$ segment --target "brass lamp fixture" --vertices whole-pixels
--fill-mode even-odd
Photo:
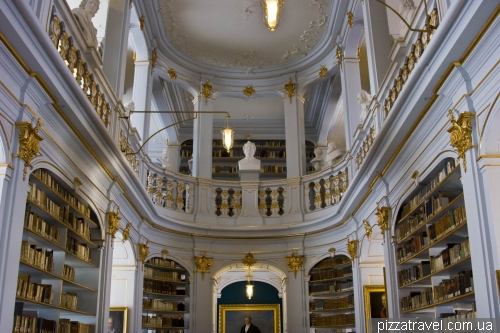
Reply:
[[[261,0],[261,5],[263,8],[263,15],[264,21],[269,30],[274,31],[279,23],[280,17],[281,7],[284,3],[284,0]]]
[[[250,269],[249,272],[246,276],[247,278],[246,290],[246,294],[248,298],[249,299],[251,299],[253,297],[254,291],[254,286],[251,282],[251,278],[252,276],[250,273]]]
[[[229,125],[229,120],[230,116],[226,114],[226,124],[225,128],[221,129],[220,133],[222,134],[222,140],[224,148],[226,149],[229,154],[230,149],[232,149],[234,142],[234,133],[235,133],[234,129],[230,128]]]

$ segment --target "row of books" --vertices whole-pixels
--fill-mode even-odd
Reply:
[[[433,178],[430,182],[423,187],[418,194],[411,199],[407,204],[402,207],[402,211],[401,215],[405,216],[412,210],[420,204],[422,200],[438,186],[456,167],[455,160],[450,160],[444,164],[441,170],[437,176]]]
[[[465,205],[462,205],[453,210],[451,210],[444,216],[438,220],[438,221],[427,228],[430,239],[430,243],[434,243],[438,239],[440,235],[444,234],[460,225],[466,221],[466,216]]]
[[[176,262],[171,260],[159,258],[157,258],[156,257],[149,260],[148,260],[147,264],[151,264],[152,265],[165,267],[170,268],[179,268]]]
[[[425,210],[422,205],[416,213],[410,216],[402,222],[400,222],[396,228],[396,235],[398,243],[402,239],[406,237],[422,226],[427,220],[427,215],[425,214]]]
[[[472,270],[460,272],[458,275],[451,279],[443,279],[438,285],[431,288],[424,288],[423,291],[416,291],[410,292],[410,295],[402,298],[400,302],[402,311],[406,311],[413,310],[447,300],[459,296],[466,294],[473,291],[473,281]]]
[[[332,293],[335,292],[345,291],[350,289],[353,288],[353,281],[351,280],[348,280],[344,281],[337,281],[329,283],[313,285],[309,285],[309,292],[312,294]]]
[[[64,208],[53,201],[49,198],[47,196],[46,192],[36,188],[36,183],[30,183],[30,190],[28,193],[28,199],[40,206],[40,207],[53,216],[62,221],[64,221],[64,215],[67,210],[63,209]]]
[[[410,239],[404,242],[397,250],[397,258],[398,262],[403,261],[417,253],[423,249],[429,246],[429,239],[425,230]]]
[[[261,170],[260,172],[264,174],[282,174],[287,172],[287,170],[286,166],[270,165],[264,165],[266,166],[261,166]]]
[[[155,299],[143,298],[143,310],[169,311],[185,311],[185,304],[182,302],[170,302],[163,300],[159,299]]]
[[[183,288],[179,288],[178,290],[177,286],[169,284],[168,282],[162,281],[146,281],[145,279],[144,284],[144,291],[147,292],[166,294],[175,295],[185,295],[185,289]]]
[[[179,272],[173,271],[163,271],[151,268],[144,268],[144,278],[149,278],[166,281],[176,281],[181,282],[180,276]]]
[[[69,319],[60,319],[59,322],[59,326],[58,333],[95,333],[95,325],[85,324],[76,321],[72,321]]]
[[[55,181],[50,174],[46,171],[41,169],[37,169],[32,173],[45,184],[57,193],[72,205],[76,207],[79,212],[88,217],[90,217],[90,207],[85,205],[68,192]]]
[[[286,150],[275,151],[271,151],[263,150],[258,152],[257,152],[256,156],[258,157],[267,158],[286,158]]]
[[[68,279],[66,280],[74,281],[75,273],[75,269],[72,267],[66,264],[64,264],[63,267],[63,272],[62,274],[63,278]]]
[[[355,326],[355,313],[340,314],[324,316],[314,313],[310,313],[310,325],[313,327],[320,327],[343,326]]]
[[[180,154],[180,156],[185,158],[188,157],[192,157],[192,150],[188,149],[181,149]]]
[[[184,320],[182,316],[176,317],[169,316],[165,315],[161,315],[145,316],[143,314],[142,319],[142,326],[145,327],[184,327]]]
[[[398,287],[402,287],[412,282],[431,274],[431,265],[430,261],[421,261],[421,263],[417,265],[412,266],[411,268],[403,269],[398,272]]]
[[[43,218],[34,212],[30,212],[30,207],[29,203],[26,207],[26,216],[24,224],[25,228],[30,230],[44,238],[50,241],[59,245],[61,239],[61,235],[60,231],[56,227],[56,226],[45,222]]]
[[[443,249],[439,255],[435,256],[431,256],[430,266],[431,272],[438,271],[446,267],[466,258],[470,257],[470,249],[469,238],[459,244],[447,244],[447,248]]]
[[[441,313],[438,318],[443,318],[444,327],[448,327],[444,325],[448,322],[447,318],[451,321],[454,321],[454,319],[462,319],[473,318],[477,318],[477,314],[476,303],[475,301],[470,305],[470,309],[458,309],[453,311],[455,312],[445,313]],[[458,306],[461,307],[463,306]]]
[[[347,295],[349,296],[339,298],[325,299],[317,299],[309,303],[310,310],[332,310],[350,308],[354,307],[354,295]]]
[[[321,261],[317,264],[314,266],[313,270],[319,269],[322,268],[327,268],[335,266],[347,264],[351,264],[351,262],[349,258],[345,257],[334,257],[332,258],[327,258]]]
[[[252,141],[255,143],[256,147],[263,147],[261,146],[268,147],[277,147],[286,146],[286,145],[285,141],[275,141],[277,140],[269,141],[264,141],[258,140],[256,141]],[[242,148],[243,146],[247,141],[242,141],[236,140],[238,141],[234,141],[234,145],[233,148]],[[222,141],[213,141],[213,146],[216,147],[221,147],[223,146]]]
[[[236,174],[237,172],[237,167],[235,166],[212,166],[212,173],[219,173],[232,174]]]
[[[311,281],[323,280],[341,277],[348,275],[352,275],[352,266],[345,266],[341,268],[325,268],[313,273],[311,273],[310,280]]]
[[[216,150],[212,151],[212,157],[216,158],[227,157],[243,158],[245,157],[242,151],[240,150],[236,151],[233,149],[231,149],[228,153],[227,150]]]
[[[52,290],[52,285],[46,284],[30,283],[30,275],[24,274],[19,274],[17,284],[16,296],[19,297],[24,298],[35,301],[49,304],[53,303],[54,296],[54,292]]]
[[[14,315],[14,325],[12,332],[35,333],[58,333],[58,326],[57,321],[38,318],[33,315]]]
[[[90,227],[88,223],[82,218],[75,217],[71,211],[68,215],[68,219],[67,221],[68,225],[72,227],[74,231],[80,235],[88,240],[90,240],[91,236],[90,231]]]
[[[77,309],[78,297],[76,293],[73,293],[68,292],[64,293],[61,293],[60,306],[66,308],[70,309],[75,310]]]
[[[88,244],[83,244],[79,243],[76,239],[70,236],[67,237],[66,246],[66,250],[71,253],[72,253],[84,261],[89,262],[90,262],[91,258],[90,254],[90,250],[87,245]]]
[[[54,267],[53,250],[49,250],[44,248],[38,248],[37,245],[33,245],[26,241],[22,241],[20,261],[24,262],[37,267],[41,269],[49,272],[53,272]]]

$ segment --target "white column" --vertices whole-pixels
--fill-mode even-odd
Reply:
[[[391,62],[389,56],[391,50],[392,44],[391,36],[389,30],[388,24],[387,9],[384,5],[374,0],[362,0],[363,8],[363,14],[367,52],[370,80],[371,95],[377,95],[380,86],[389,67]]]
[[[392,241],[390,229],[393,230],[393,227],[389,227],[390,230],[386,230],[384,237],[384,252],[386,281],[387,291],[386,289],[387,300],[388,314],[389,318],[400,318],[400,302],[397,291],[396,286],[398,286],[397,275],[398,271],[397,266],[397,261],[396,254]],[[389,226],[393,226],[392,221],[389,221]],[[389,219],[391,215],[389,213]]]
[[[5,175],[2,180],[3,181],[1,202],[0,209],[0,267],[4,268],[0,270],[0,327],[6,330],[13,327],[13,310],[15,305],[18,273],[21,245],[23,234],[23,225],[28,187],[28,174],[23,181],[23,175],[24,161],[18,157],[13,157],[12,168],[8,167],[4,168]],[[18,147],[14,147],[13,151],[18,151]]]
[[[113,257],[112,238],[110,234],[106,234],[105,240],[104,244],[99,244],[104,247],[101,248],[100,269],[101,274],[99,276],[101,280],[99,284],[100,286],[98,298],[96,322],[96,331],[106,332],[109,315],[110,300],[111,286],[112,265]]]
[[[130,20],[130,0],[109,0],[104,43],[103,70],[118,100],[122,100],[124,89],[126,62],[128,43]]]
[[[209,333],[213,326],[212,319],[212,307],[213,287],[211,281],[211,274],[206,272],[203,278],[201,274],[202,273],[196,272],[194,283],[193,293],[191,296],[192,300],[191,303],[192,309],[190,317],[190,333]]]
[[[142,332],[142,301],[143,297],[144,275],[144,266],[142,262],[138,260],[137,264],[137,268],[135,281],[134,288],[135,288],[134,293],[134,302],[136,305],[131,312],[131,315],[134,317],[133,326],[127,331],[132,332]]]
[[[180,163],[180,152],[181,148],[179,144],[170,144],[168,145],[169,153],[169,161],[172,167],[172,170],[178,172]]]
[[[286,284],[286,296],[287,318],[287,333],[305,333],[309,330],[307,326],[307,316],[309,316],[309,311],[306,306],[307,302],[306,294],[309,292],[305,287],[303,282],[304,278],[304,271],[298,271],[296,277],[294,276],[294,272],[288,272],[288,277],[285,282]]]
[[[149,61],[139,61],[135,63],[134,83],[133,90],[133,103],[134,101],[136,111],[151,111],[152,88],[153,76],[152,78],[150,63]],[[144,142],[149,136],[150,118],[150,114],[133,113],[131,117],[132,124],[137,130],[140,136],[140,143]],[[143,151],[147,151],[147,144],[143,149]]]
[[[193,133],[193,168],[192,172],[194,177],[209,179],[212,179],[212,157],[213,135],[213,114],[198,114],[197,118],[194,120]],[[213,111],[213,99],[206,99],[200,96],[194,102],[194,107],[195,111]]]
[[[356,331],[362,332],[366,332],[365,324],[364,310],[364,304],[363,299],[364,295],[362,274],[361,269],[359,263],[359,258],[355,258],[352,262],[353,280],[354,293],[355,317]],[[362,244],[358,243],[358,247]]]
[[[357,98],[358,93],[361,92],[361,81],[359,63],[359,59],[348,58],[350,59],[344,59],[341,72],[342,95],[345,119],[346,137],[346,149],[350,150],[354,143],[354,135],[360,122],[361,106],[358,101]]]
[[[285,124],[286,154],[287,178],[290,178],[302,176],[305,172],[306,165],[305,152],[305,138],[304,115],[304,101],[295,96],[290,99],[287,95],[284,100]]]

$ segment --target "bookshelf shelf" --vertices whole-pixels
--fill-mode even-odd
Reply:
[[[320,283],[332,281],[343,280],[347,278],[352,278],[353,275],[351,274],[347,274],[349,275],[346,275],[339,277],[332,278],[319,280],[311,280],[310,283]]]
[[[399,218],[396,227],[396,241],[394,245],[396,253],[396,262],[398,273],[398,291],[400,302],[400,313],[409,318],[424,312],[436,317],[442,315],[446,317],[475,318],[475,304],[474,285],[468,233],[468,227],[460,170],[455,160],[450,158],[445,160],[427,176],[411,194],[403,200],[403,204],[398,214]]]
[[[90,238],[100,234],[99,224],[93,220],[96,216],[90,209],[87,203],[57,176],[44,169],[37,169],[30,175],[29,182],[30,188],[27,195],[20,259],[18,270],[19,274],[16,295],[16,306],[14,310],[14,330],[31,315],[25,311],[40,313],[44,316],[49,316],[50,320],[41,317],[30,322],[31,327],[43,327],[48,333],[63,330],[73,323],[83,330],[94,330],[96,314],[91,311],[97,307],[98,289],[93,284],[97,279],[88,279],[89,276],[99,275],[100,249]],[[90,280],[90,285],[84,282]]]
[[[347,310],[349,310],[353,311],[354,309],[354,307],[344,307],[346,308],[330,309],[312,310],[309,311],[312,312],[320,312],[318,313],[327,312],[351,312]]]
[[[182,330],[187,329],[189,316],[188,306],[189,307],[187,291],[189,285],[188,278],[188,271],[175,261],[161,258],[151,258],[144,264],[144,277],[142,311],[142,328],[143,332],[153,329],[169,329]],[[165,291],[165,293],[157,292],[161,290]]]

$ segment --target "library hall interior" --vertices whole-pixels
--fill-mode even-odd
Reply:
[[[456,322],[500,317],[500,0],[0,0],[0,333],[372,333],[383,320]]]

